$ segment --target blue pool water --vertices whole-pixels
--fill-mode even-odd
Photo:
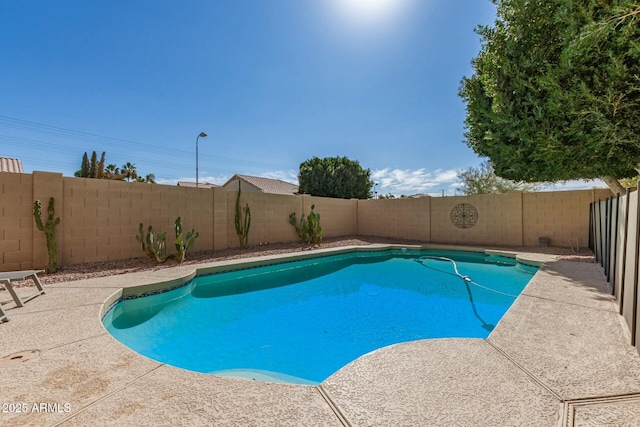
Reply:
[[[121,301],[105,315],[103,322],[108,331],[123,344],[152,359],[193,371],[297,383],[317,384],[359,356],[390,344],[421,339],[451,337],[487,337],[538,268],[525,266],[512,259],[465,252],[391,250],[379,252],[355,252],[207,276],[197,277],[184,287],[157,295]],[[456,261],[458,272],[468,280],[456,275],[452,262],[428,257],[447,257]]]

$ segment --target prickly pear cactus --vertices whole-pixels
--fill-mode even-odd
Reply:
[[[314,212],[315,205],[312,205],[310,214],[306,218],[303,211],[299,223],[298,223],[295,212],[291,213],[289,217],[289,223],[294,227],[299,238],[303,241],[310,244],[321,242],[323,235],[323,230],[320,224],[320,214]]]
[[[181,222],[181,218],[179,216],[175,222],[175,230],[176,236],[175,245],[177,252],[176,259],[179,264],[183,263],[185,259],[187,250],[194,244],[196,238],[199,237],[199,233],[192,229],[191,231],[187,232],[186,237],[183,234]]]
[[[135,237],[141,245],[141,249],[146,253],[148,257],[155,260],[159,263],[165,262],[168,258],[166,255],[166,248],[165,244],[166,238],[166,233],[154,233],[153,227],[149,225],[146,237],[144,236],[142,223],[139,224],[139,234]]]

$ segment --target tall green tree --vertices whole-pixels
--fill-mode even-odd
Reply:
[[[362,168],[358,161],[351,160],[346,157],[330,157],[322,158],[314,157],[300,164],[299,175],[299,193],[318,196],[349,199],[350,198],[366,199],[371,197],[370,191],[373,184],[370,178],[370,170]]]
[[[467,103],[466,134],[467,143],[477,154],[490,158],[498,176],[517,181],[534,182],[597,178],[603,179],[615,193],[622,190],[618,179],[636,175],[640,159],[640,6],[628,0],[492,0],[497,6],[497,19],[493,27],[481,26],[476,30],[482,39],[482,50],[473,61],[474,75],[461,81],[460,95]]]
[[[106,153],[103,151],[99,162],[97,158],[97,154],[94,150],[92,153],[91,159],[90,161],[86,151],[83,156],[81,165],[81,169],[75,172],[74,176],[78,177],[89,178],[96,178],[100,179],[104,177],[104,166]]]
[[[457,175],[462,185],[459,190],[465,195],[490,194],[499,194],[511,191],[519,191],[528,192],[540,190],[540,184],[535,184],[513,181],[502,178],[496,175],[491,161],[485,161],[478,168],[472,167],[459,171]]]
[[[89,177],[90,171],[90,164],[87,152],[85,152],[82,159],[81,166],[80,170],[76,171],[73,176],[86,178]]]
[[[87,152],[84,153],[80,170],[77,171],[73,174],[77,177],[116,180],[124,180],[151,183],[155,183],[155,175],[151,173],[144,177],[138,176],[137,170],[135,164],[128,162],[120,169],[114,164],[110,164],[105,167],[106,157],[106,153],[103,151],[99,161],[97,157],[97,153],[93,151],[90,161]]]
[[[95,178],[100,179],[106,178],[105,177],[105,160],[106,154],[103,150],[100,160],[97,165]]]
[[[89,178],[96,178],[97,174],[98,166],[97,154],[94,150],[91,157],[90,167]]]

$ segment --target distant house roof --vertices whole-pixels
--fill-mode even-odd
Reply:
[[[234,189],[238,187],[234,183],[238,181],[242,181],[250,185],[249,189],[243,187],[243,189],[263,192],[264,193],[288,195],[292,195],[298,193],[298,186],[288,182],[277,179],[236,174],[225,183],[222,187],[232,188]]]
[[[22,163],[19,159],[0,157],[0,172],[24,173]]]
[[[191,187],[195,188],[196,187],[196,183],[195,182],[183,181],[178,181],[177,185],[179,186],[186,187]],[[204,182],[199,182],[198,184],[198,188],[207,188],[220,187],[217,185],[212,183]]]

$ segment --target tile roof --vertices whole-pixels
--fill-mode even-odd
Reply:
[[[196,188],[196,184],[195,182],[185,181],[178,181],[177,185],[179,186],[186,187],[191,187]],[[198,184],[198,188],[207,188],[220,187],[217,185],[212,183],[204,182],[199,182]]]
[[[24,173],[22,163],[19,159],[0,157],[0,172]]]
[[[260,189],[264,193],[288,195],[292,195],[298,193],[298,185],[277,179],[236,174],[224,184],[224,186],[233,181],[240,179]]]

